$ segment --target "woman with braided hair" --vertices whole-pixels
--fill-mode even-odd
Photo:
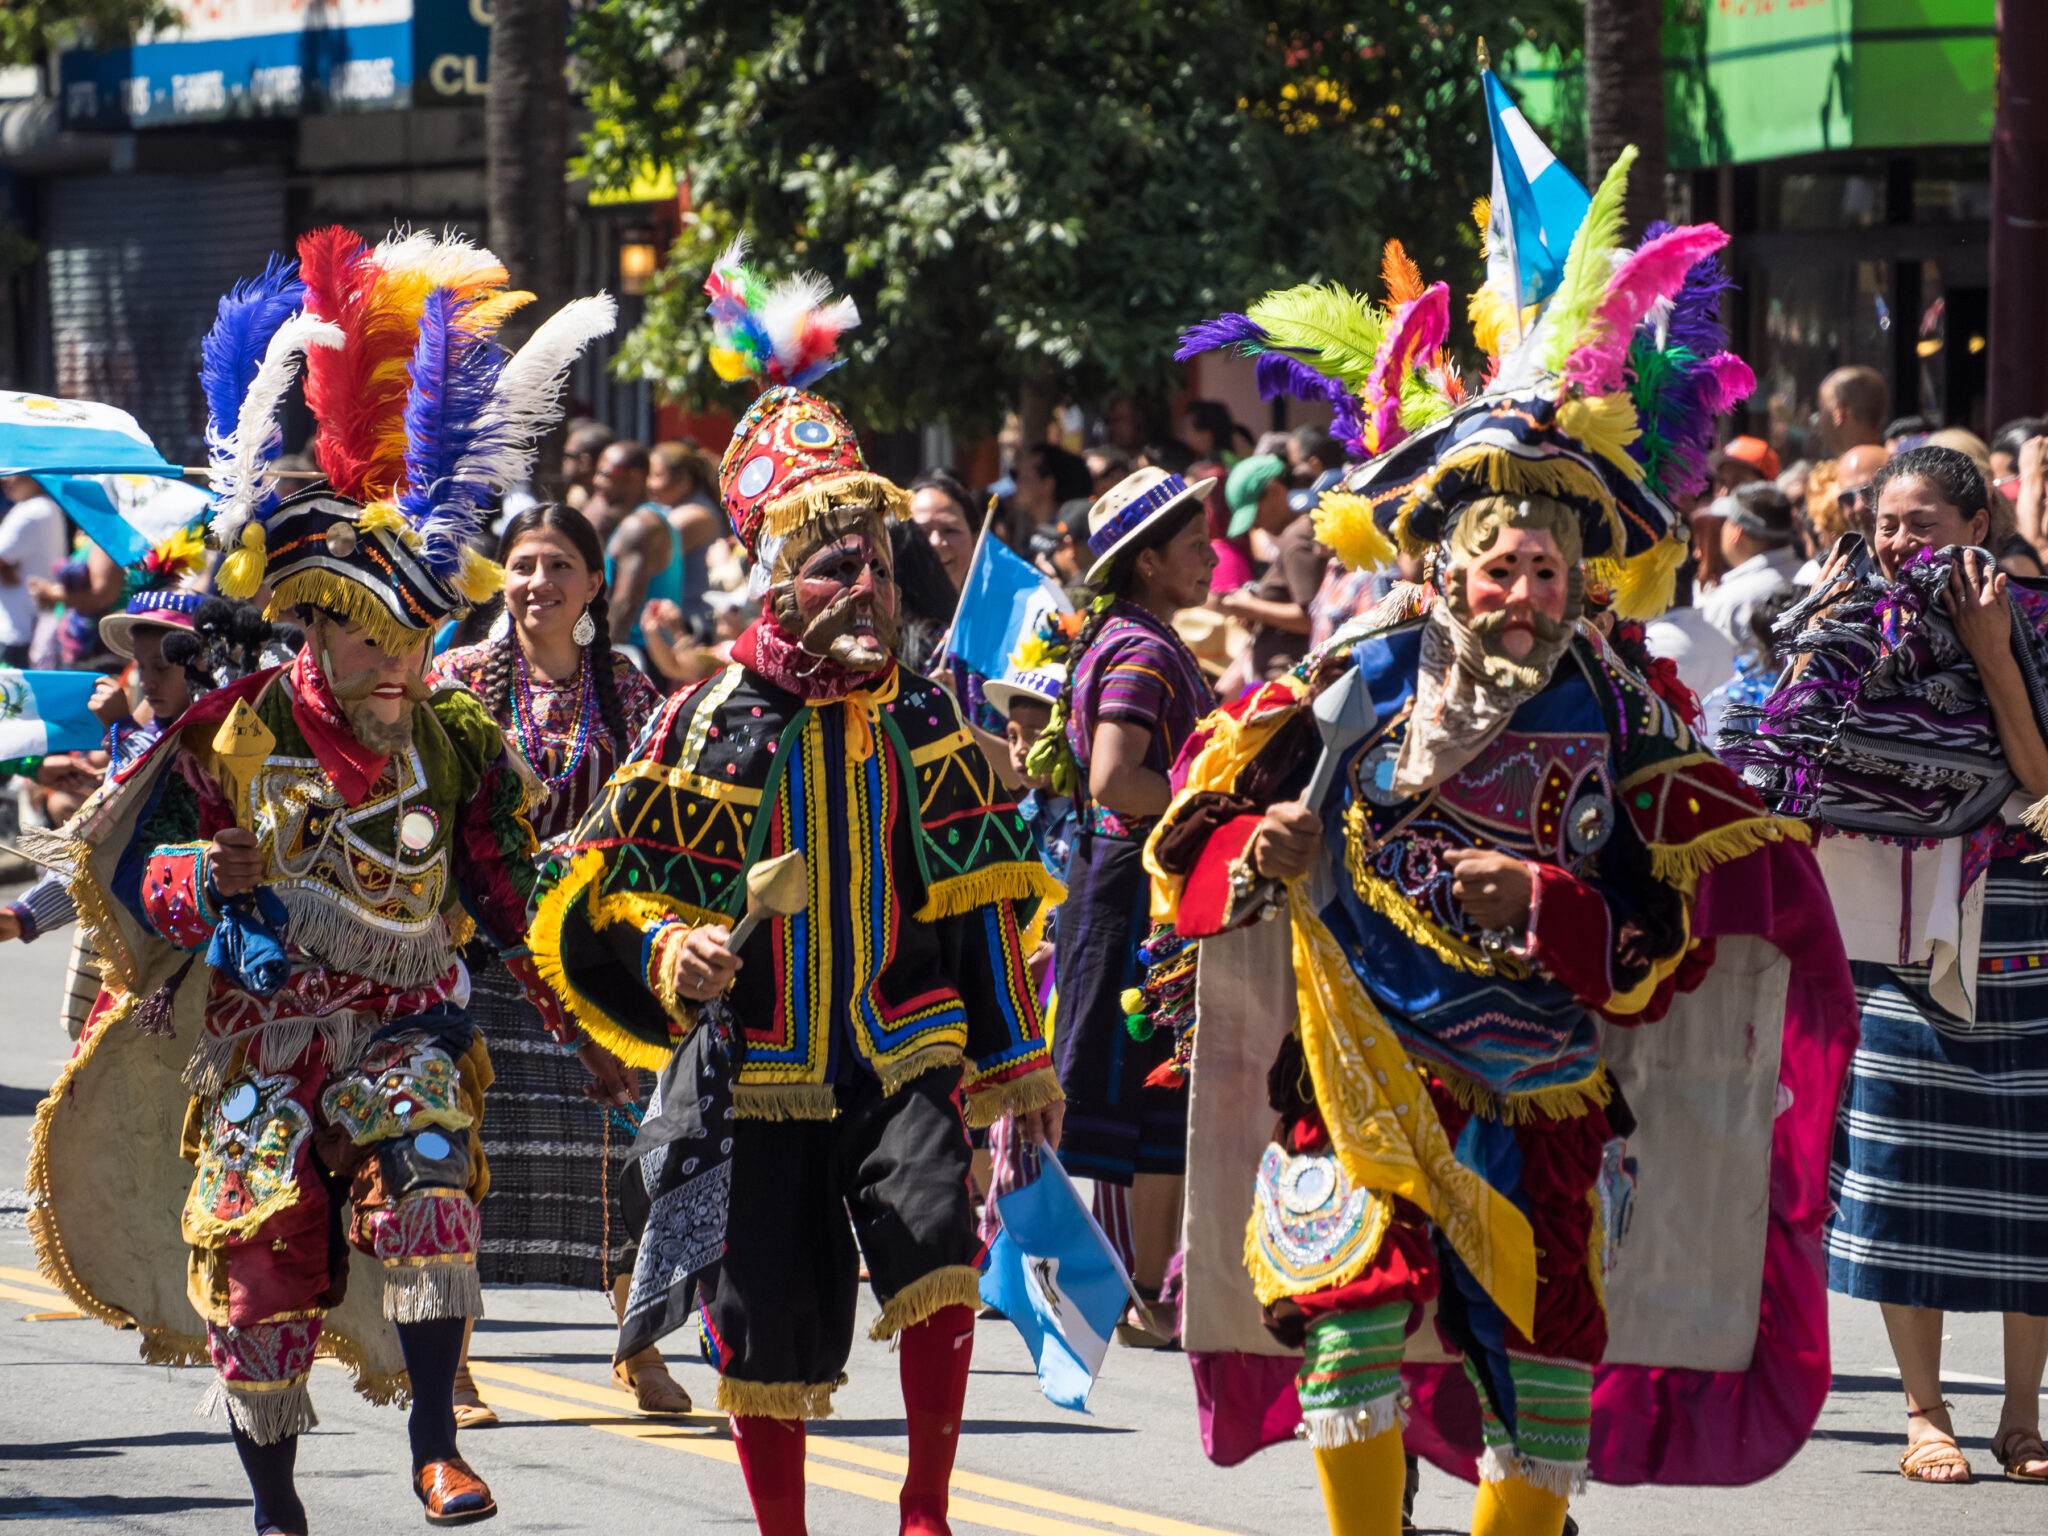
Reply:
[[[616,1202],[641,1090],[636,1076],[557,1011],[544,1017],[502,966],[476,968],[472,1006],[490,1042],[497,1078],[482,1136],[493,1175],[491,1197],[483,1201],[479,1267],[486,1283],[622,1287],[631,1273],[630,1232]],[[660,703],[650,682],[611,646],[602,545],[582,513],[562,505],[536,505],[514,517],[503,532],[498,556],[506,571],[505,608],[486,641],[444,653],[437,672],[477,695],[551,793],[532,819],[543,846],[573,830]],[[691,1401],[651,1348],[619,1366],[620,1378],[647,1412],[687,1413]],[[468,1422],[492,1421],[465,1370],[458,1387],[458,1416]]]
[[[1181,1176],[1185,1166],[1186,1087],[1155,1080],[1172,1065],[1173,1034],[1126,1005],[1125,994],[1146,980],[1150,932],[1148,883],[1141,859],[1145,837],[1172,799],[1168,770],[1215,701],[1197,661],[1170,625],[1175,611],[1203,603],[1217,562],[1202,515],[1202,499],[1212,484],[1151,469],[1137,471],[1104,494],[1089,511],[1090,586],[1100,595],[1068,654],[1068,684],[1029,764],[1059,792],[1073,794],[1080,817],[1055,960],[1058,1003],[1054,1056],[1069,1108],[1060,1155],[1071,1172],[1097,1181],[1097,1206],[1149,1301],[1163,1284],[1178,1235]],[[1130,1344],[1164,1345],[1174,1328],[1141,1317],[1119,1334]]]

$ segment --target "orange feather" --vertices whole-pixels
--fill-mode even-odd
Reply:
[[[1390,312],[1422,296],[1425,286],[1418,267],[1408,255],[1399,239],[1389,239],[1384,248],[1382,277],[1386,292],[1386,307]]]

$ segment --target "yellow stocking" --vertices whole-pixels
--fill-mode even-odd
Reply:
[[[1568,1501],[1565,1495],[1540,1489],[1519,1477],[1482,1482],[1475,1502],[1471,1530],[1472,1536],[1562,1536]]]
[[[1399,1536],[1406,1470],[1400,1429],[1393,1427],[1371,1438],[1313,1452],[1332,1536]]]

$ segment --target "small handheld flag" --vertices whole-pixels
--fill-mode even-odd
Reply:
[[[178,529],[195,525],[208,515],[213,500],[203,488],[175,479],[144,474],[76,476],[44,474],[40,482],[93,542],[119,565],[133,566]]]
[[[1055,1405],[1081,1412],[1106,1354],[1108,1341],[1127,1300],[1140,1301],[1117,1255],[1055,1155],[1040,1154],[1038,1178],[996,1201],[1003,1228],[989,1249],[981,1283],[983,1301],[1003,1312],[1020,1332],[1036,1363],[1042,1392]]]
[[[116,408],[88,401],[61,399],[20,392],[0,392],[0,474],[137,474],[178,476],[182,470],[165,460],[133,416]]]
[[[90,710],[90,699],[101,677],[89,672],[0,669],[0,761],[72,751],[87,751],[101,746],[106,729]]]
[[[1487,234],[1492,263],[1506,267],[1505,273],[1489,272],[1489,280],[1504,275],[1512,285],[1516,313],[1547,298],[1558,287],[1571,243],[1591,203],[1589,192],[1541,141],[1493,70],[1481,67],[1493,147],[1491,219]]]
[[[984,678],[1001,678],[1008,669],[1011,655],[1036,628],[1045,613],[1070,613],[1074,610],[1061,588],[984,529],[968,571],[946,649]]]

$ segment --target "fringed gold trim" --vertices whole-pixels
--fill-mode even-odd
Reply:
[[[1614,1086],[1604,1065],[1597,1066],[1593,1075],[1579,1083],[1504,1095],[1458,1071],[1438,1063],[1430,1063],[1429,1070],[1461,1106],[1472,1113],[1511,1126],[1542,1119],[1557,1121],[1579,1118],[1595,1107],[1605,1108],[1613,1099]]]
[[[960,1046],[948,1043],[939,1043],[920,1048],[904,1057],[879,1060],[873,1063],[885,1097],[894,1095],[915,1079],[928,1072],[947,1067],[959,1067],[964,1060],[964,1053]]]
[[[179,1368],[200,1366],[212,1363],[206,1339],[163,1328],[140,1327],[140,1357],[145,1364]]]
[[[1452,451],[1439,459],[1411,489],[1395,516],[1393,530],[1403,547],[1413,554],[1424,554],[1432,545],[1411,532],[1411,517],[1442,479],[1454,471],[1484,467],[1490,490],[1502,494],[1561,498],[1567,494],[1595,502],[1609,525],[1611,546],[1621,548],[1624,534],[1611,492],[1591,467],[1571,457],[1553,454],[1534,459],[1515,454],[1497,445],[1480,443]]]
[[[832,1120],[837,1114],[836,1098],[832,1085],[816,1083],[754,1083],[738,1082],[733,1087],[734,1111],[737,1118],[775,1121],[798,1120]]]
[[[1372,1191],[1368,1230],[1356,1253],[1336,1269],[1309,1279],[1294,1279],[1283,1274],[1272,1265],[1260,1240],[1261,1222],[1256,1202],[1247,1220],[1242,1259],[1258,1302],[1263,1308],[1281,1298],[1337,1288],[1355,1281],[1380,1251],[1392,1222],[1393,1200],[1381,1193]]]
[[[604,850],[590,848],[576,858],[567,874],[545,896],[528,931],[527,942],[537,970],[576,1022],[598,1043],[628,1066],[659,1072],[670,1061],[674,1046],[647,1042],[619,1026],[576,987],[567,974],[561,952],[562,932],[569,908],[591,890],[604,868]]]
[[[49,1189],[49,1138],[57,1108],[68,1100],[72,1081],[93,1057],[101,1041],[109,1035],[105,1024],[95,1030],[63,1066],[49,1094],[39,1104],[33,1121],[25,1181],[29,1202],[27,1221],[39,1271],[83,1313],[113,1327],[133,1326],[135,1319],[124,1310],[108,1305],[93,1295],[75,1271],[56,1220]],[[143,1341],[146,1359],[150,1336],[145,1330]]]
[[[966,1124],[973,1129],[984,1128],[1005,1117],[1028,1114],[1065,1100],[1065,1096],[1053,1068],[1044,1067],[1002,1082],[979,1087],[969,1084],[964,1113]]]
[[[425,1264],[387,1264],[384,1269],[383,1314],[390,1322],[401,1324],[483,1316],[484,1309],[479,1273],[473,1257]]]
[[[402,655],[427,641],[431,630],[406,626],[366,584],[317,568],[298,571],[284,577],[274,588],[265,616],[273,620],[290,618],[294,609],[304,604],[339,614],[357,625],[382,648]]]
[[[870,507],[879,511],[886,521],[903,521],[910,517],[910,494],[878,474],[854,472],[809,482],[801,488],[764,509],[763,531],[766,535],[785,538],[803,526],[837,510],[854,507]]]
[[[928,923],[968,912],[1002,899],[1021,900],[1034,897],[1047,904],[1063,901],[1067,889],[1037,860],[1001,863],[935,882],[928,891],[926,901],[914,915],[916,920]]]
[[[1650,844],[1653,878],[1666,884],[1689,887],[1704,871],[1745,856],[1768,844],[1788,840],[1810,844],[1812,832],[1804,823],[1791,818],[1762,816],[1718,827],[1685,844]]]
[[[141,986],[141,968],[119,920],[111,896],[92,867],[89,850],[81,847],[66,888],[101,956],[101,976],[111,990],[132,994]]]
[[[833,1393],[849,1379],[842,1372],[834,1381],[822,1383],[758,1383],[721,1376],[718,1382],[715,1405],[718,1411],[732,1416],[773,1418],[789,1420],[816,1420],[831,1417]]]
[[[331,1328],[323,1330],[316,1346],[316,1357],[332,1358],[350,1373],[355,1391],[372,1405],[406,1407],[412,1402],[409,1374],[402,1369],[396,1372],[378,1372],[370,1369],[366,1352],[358,1340],[334,1332]]]
[[[883,1304],[880,1315],[869,1331],[869,1339],[876,1341],[891,1340],[905,1330],[926,1321],[946,1307],[957,1305],[977,1309],[981,1306],[978,1269],[970,1265],[942,1267],[924,1275],[890,1297]]]
[[[1689,553],[1689,544],[1678,537],[1666,537],[1642,553],[1625,561],[1613,586],[1615,594],[1614,608],[1617,615],[1624,620],[1649,620],[1667,611],[1675,600],[1676,575]]]
[[[1370,870],[1366,860],[1367,833],[1362,802],[1356,802],[1346,810],[1346,862],[1356,893],[1407,938],[1431,950],[1446,963],[1467,974],[1522,979],[1532,974],[1528,963],[1510,954],[1490,955],[1473,944],[1453,936],[1423,914],[1402,891]]]
[[[312,1403],[308,1381],[304,1378],[288,1382],[233,1385],[217,1377],[197,1410],[200,1417],[210,1417],[224,1405],[234,1426],[253,1443],[266,1446],[309,1431],[320,1423]]]

